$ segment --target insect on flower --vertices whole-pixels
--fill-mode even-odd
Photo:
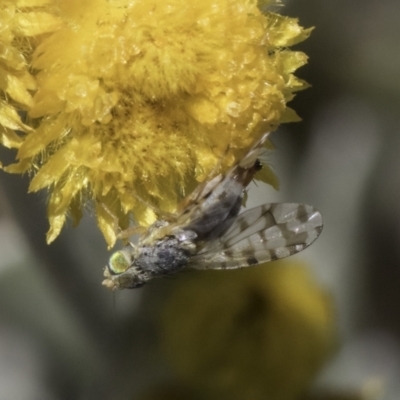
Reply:
[[[137,245],[130,243],[121,250],[112,255],[104,272],[105,279],[102,284],[112,289],[136,288],[142,286],[151,279],[176,273],[186,268],[204,269],[235,269],[254,265],[290,256],[303,250],[316,240],[322,229],[322,216],[312,206],[292,203],[277,203],[265,204],[243,212],[239,214],[245,189],[261,166],[258,158],[263,144],[269,136],[267,132],[249,151],[246,156],[225,174],[221,174],[199,185],[192,194],[185,199],[180,210],[170,218],[157,220],[139,240]]]

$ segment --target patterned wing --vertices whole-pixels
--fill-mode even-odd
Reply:
[[[200,269],[234,269],[258,264],[286,257],[301,251],[314,242],[321,232],[323,226],[321,214],[311,206],[291,203],[277,203],[263,205],[244,212],[238,216],[231,228],[219,239],[206,244],[203,249],[190,259],[189,267]]]

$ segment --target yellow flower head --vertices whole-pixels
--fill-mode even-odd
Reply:
[[[192,273],[180,278],[162,314],[161,335],[163,348],[179,379],[187,386],[197,388],[197,392],[208,394],[207,398],[238,400],[246,399],[259,400],[272,399],[276,400],[299,399],[306,393],[319,369],[332,354],[336,344],[336,334],[333,308],[331,298],[315,284],[305,265],[285,260],[241,271],[213,271]]]
[[[271,12],[262,13],[254,0],[205,0],[194,2],[183,0],[87,0],[9,0],[1,10],[0,57],[2,94],[0,116],[2,144],[18,149],[17,163],[6,167],[6,171],[15,173],[34,172],[30,190],[49,189],[48,215],[50,220],[49,243],[57,237],[69,212],[77,224],[87,199],[94,203],[98,223],[109,245],[116,241],[112,214],[118,217],[120,227],[127,227],[131,215],[139,225],[151,224],[156,216],[149,205],[173,212],[179,200],[199,182],[205,179],[215,165],[222,159],[222,168],[229,167],[263,131],[273,129],[281,122],[296,119],[296,115],[286,105],[296,91],[307,86],[292,73],[307,61],[303,53],[291,51],[286,47],[305,39],[311,31],[299,28],[297,21]]]

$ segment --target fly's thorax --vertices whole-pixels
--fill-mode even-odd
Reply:
[[[179,271],[186,266],[190,257],[195,253],[196,247],[194,243],[190,240],[181,240],[174,235],[171,235],[155,241],[150,244],[139,246],[137,256],[135,257],[134,264],[137,268],[153,277],[167,275],[175,273]]]

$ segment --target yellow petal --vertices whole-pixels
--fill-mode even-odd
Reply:
[[[23,142],[23,138],[17,135],[14,130],[6,129],[5,129],[1,132],[0,141],[5,147],[10,148],[18,148],[21,144]]]
[[[33,131],[30,127],[21,122],[20,117],[15,109],[11,106],[3,102],[0,102],[0,125],[10,129],[18,130],[26,132]]]
[[[28,91],[25,83],[23,78],[6,72],[5,70],[0,67],[0,74],[6,78],[5,86],[4,88],[0,80],[0,86],[3,90],[9,94],[9,96],[19,103],[20,103],[29,107],[33,105],[33,102],[31,94]]]
[[[85,186],[85,181],[80,178],[79,170],[75,170],[69,171],[68,178],[63,184],[59,183],[54,189],[52,197],[48,207],[49,211],[52,215],[62,215],[66,214],[72,201],[75,197],[77,193],[81,191],[82,187]]]
[[[284,51],[277,54],[277,59],[283,72],[288,74],[293,72],[297,69],[306,64],[308,58],[305,54],[301,52]]]
[[[64,225],[66,220],[66,216],[64,215],[60,215],[54,216],[50,214],[49,215],[50,230],[47,232],[46,239],[47,243],[49,244],[55,240],[61,231],[61,230]]]
[[[300,42],[308,38],[314,28],[304,29],[298,24],[298,19],[294,18],[290,18],[276,14],[270,13],[269,18],[270,22],[268,23],[275,25],[277,29],[273,29],[268,36],[268,40],[275,46],[280,47],[284,47],[291,46]]]
[[[32,160],[28,158],[22,160],[17,163],[9,165],[3,168],[4,170],[5,171],[9,173],[20,174],[26,173],[28,171],[32,168]]]
[[[56,119],[50,119],[42,123],[36,130],[36,131],[28,135],[27,136],[24,142],[21,146],[18,153],[18,158],[22,158],[31,157],[39,153],[45,149],[50,143],[57,139],[66,135],[68,131],[65,119],[61,118]]]
[[[276,175],[272,169],[267,165],[263,165],[261,171],[257,172],[255,179],[263,182],[272,186],[275,190],[279,190],[279,181]]]
[[[21,36],[34,36],[53,31],[60,27],[62,23],[61,19],[55,16],[45,12],[30,12],[26,13],[20,13],[16,14],[14,21],[14,31],[16,35]]]
[[[10,43],[2,42],[0,40],[0,60],[9,68],[16,70],[21,70],[25,68],[26,62],[23,56],[20,51],[10,45]],[[1,19],[1,14],[0,17]]]
[[[48,4],[52,4],[54,0],[15,0],[15,3],[17,7],[40,7]]]
[[[296,122],[301,121],[301,119],[295,111],[289,107],[287,107],[284,112],[282,116],[282,121],[283,123],[288,122]]]
[[[111,214],[100,204],[96,204],[96,213],[97,223],[110,249],[114,245],[116,241],[116,234],[114,226],[114,220]]]
[[[60,150],[50,158],[47,162],[39,171],[32,180],[29,187],[29,192],[35,192],[47,186],[51,186],[54,182],[60,180],[63,175],[69,167],[68,162],[68,152],[64,150]]]

